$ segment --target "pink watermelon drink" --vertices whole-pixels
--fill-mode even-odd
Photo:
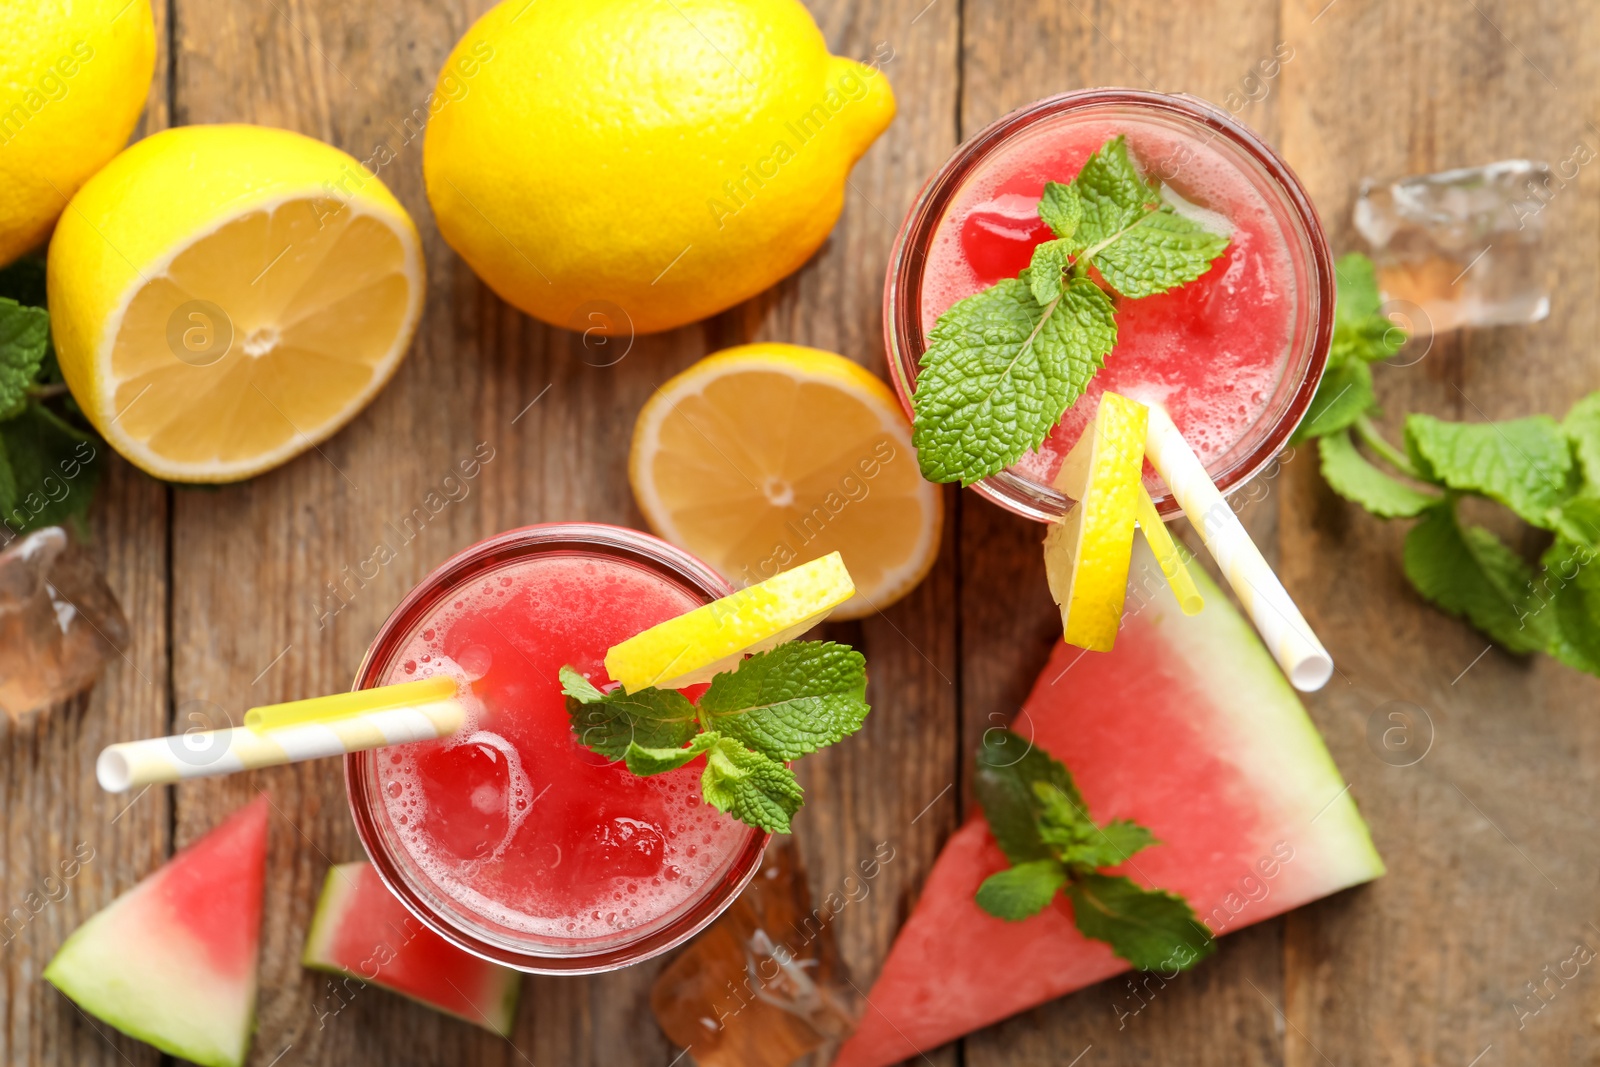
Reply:
[[[1054,237],[1037,212],[1045,182],[1069,183],[1092,153],[1118,135],[1126,136],[1130,156],[1162,185],[1164,201],[1211,232],[1229,236],[1227,248],[1202,276],[1169,292],[1117,303],[1118,342],[1087,389],[1040,446],[1005,471],[975,484],[983,495],[1019,513],[1040,519],[1061,515],[1067,503],[1050,485],[1065,454],[1079,438],[1105,390],[1164,405],[1224,492],[1247,480],[1280,450],[1308,406],[1323,367],[1332,326],[1332,269],[1325,238],[1313,208],[1288,167],[1251,133],[1199,100],[1127,90],[1091,90],[1049,98],[1005,117],[964,144],[924,189],[898,236],[885,293],[886,338],[894,380],[908,414],[928,331],[951,305],[1023,270],[1036,246]],[[1178,510],[1148,466],[1146,480],[1164,514]]]
[[[380,877],[417,916],[454,944],[507,965],[538,972],[584,972],[617,968],[672,947],[715,917],[756,870],[765,835],[711,808],[700,796],[700,762],[646,779],[585,749],[573,733],[557,670],[567,664],[604,687],[603,657],[610,646],[731,591],[720,576],[667,544],[638,532],[600,525],[556,524],[513,531],[467,549],[414,589],[386,624],[363,664],[359,686],[401,682],[440,673],[456,678],[470,694],[467,726],[449,739],[352,755],[346,761],[349,792],[359,831]]]

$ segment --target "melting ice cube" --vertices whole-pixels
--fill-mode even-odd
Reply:
[[[93,684],[110,654],[129,645],[128,625],[117,601],[87,555],[61,527],[47,527],[15,540],[0,555],[0,707],[14,719],[67,698]]]
[[[725,913],[662,971],[651,991],[651,1006],[667,1038],[684,1047],[698,1067],[784,1067],[817,1050],[836,1045],[852,1030],[857,1007],[833,938],[832,915],[812,907],[796,847],[790,842],[776,839],[767,849],[763,866],[746,890]]]
[[[1546,163],[1509,159],[1482,166],[1409,177],[1386,183],[1364,180],[1354,211],[1354,224],[1369,245],[1385,299],[1410,305],[1407,326],[1418,333],[1439,333],[1461,327],[1524,324],[1543,320],[1549,313],[1549,282],[1538,249],[1549,205],[1563,194],[1577,196],[1570,183],[1556,177]]]

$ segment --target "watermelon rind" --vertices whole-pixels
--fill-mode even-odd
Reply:
[[[1387,871],[1347,784],[1302,701],[1249,622],[1200,566],[1189,567],[1207,606],[1198,616],[1185,616],[1165,582],[1144,592],[1151,625],[1161,630],[1167,650],[1188,664],[1197,677],[1210,676],[1218,685],[1214,709],[1231,722],[1224,751],[1248,772],[1263,796],[1273,796],[1282,815],[1310,827],[1298,839],[1303,848],[1318,853],[1329,869],[1327,893],[1381,877]],[[1159,573],[1153,556],[1141,542],[1134,551],[1130,599],[1138,595],[1139,580]]]
[[[212,836],[234,830],[250,832],[237,824],[252,819],[260,820],[260,853],[253,859],[258,869],[265,862],[265,798],[241,810],[97,913],[70,934],[41,976],[86,1012],[127,1035],[203,1067],[240,1067],[246,1060],[255,1023],[257,975],[254,949],[243,981],[229,981],[208,961],[206,947],[172,918],[161,896],[162,882]],[[262,883],[256,884],[255,910],[258,914]],[[258,949],[259,927],[251,933]]]
[[[254,989],[249,997],[250,1009],[240,1018],[221,997],[208,1004],[202,999],[204,991],[191,986],[185,974],[179,984],[188,986],[179,1002],[165,976],[156,973],[126,974],[128,960],[160,951],[160,947],[117,936],[118,921],[115,903],[74,931],[41,976],[85,1011],[127,1035],[176,1056],[207,1067],[240,1067],[245,1061],[254,1027]],[[194,973],[202,967],[197,959],[189,972]],[[179,1011],[173,1012],[174,1003],[182,1004]]]
[[[494,1003],[479,1014],[464,1013],[385,982],[381,977],[369,978],[335,961],[333,947],[340,920],[349,908],[359,904],[360,883],[371,867],[365,860],[332,866],[328,872],[301,957],[302,965],[311,970],[350,978],[385,989],[431,1009],[483,1028],[509,1039],[514,1029],[516,1009],[520,990],[520,973],[459,950],[464,964],[490,977],[499,987]]]

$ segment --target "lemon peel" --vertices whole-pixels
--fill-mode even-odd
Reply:
[[[732,669],[745,655],[764,651],[804,633],[852,596],[856,589],[837,551],[668,620],[608,649],[604,662],[607,674],[631,694],[645,688],[675,689],[711,680],[716,674]]]

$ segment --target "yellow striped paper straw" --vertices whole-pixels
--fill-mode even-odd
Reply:
[[[446,736],[461,728],[466,717],[452,678],[432,679],[249,709],[245,726],[213,730],[198,730],[168,737],[113,744],[99,753],[95,773],[102,788],[115,793],[141,786],[226,774]]]
[[[1181,611],[1186,615],[1195,615],[1203,609],[1204,600],[1186,566],[1180,550],[1166,527],[1142,483],[1139,487],[1136,512],[1139,528],[1173,592]]]
[[[1164,409],[1151,403],[1148,422],[1147,455],[1202,538],[1275,659],[1296,689],[1313,692],[1326,684],[1333,671],[1332,659],[1248,534]]]

